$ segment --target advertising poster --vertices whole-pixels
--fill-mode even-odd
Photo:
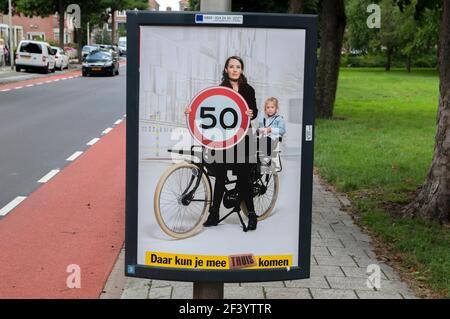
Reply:
[[[127,246],[127,275],[182,280],[240,281],[271,280],[309,276],[309,262],[311,199],[312,175],[312,110],[312,101],[305,102],[305,81],[310,81],[307,66],[307,36],[307,28],[252,27],[245,24],[246,15],[226,16],[181,14],[181,19],[188,25],[161,25],[151,23],[152,15],[148,14],[149,22],[136,25],[139,33],[136,49],[138,62],[137,86],[127,92],[136,91],[135,117],[127,115],[128,125],[135,125],[137,162],[131,163],[127,157],[127,173],[136,171],[133,190],[137,203],[127,206],[127,242],[133,237],[133,245]],[[127,202],[131,192],[127,175]],[[129,218],[131,205],[134,216]]]

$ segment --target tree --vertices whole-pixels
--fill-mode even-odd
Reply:
[[[58,13],[59,17],[59,46],[64,48],[64,21],[65,11],[68,5],[72,3],[76,3],[78,1],[68,0],[16,0],[17,6],[18,11],[26,16],[37,16],[46,17],[55,13]]]
[[[442,9],[439,36],[439,64],[440,92],[439,105],[437,115],[437,127],[435,139],[435,145],[433,157],[431,165],[425,181],[414,201],[405,209],[405,213],[410,216],[417,216],[429,219],[433,219],[443,223],[450,222],[450,1],[444,0],[439,1],[435,0],[419,0],[416,6],[417,14],[419,14],[427,8],[435,8],[439,5]],[[401,6],[407,0],[400,2]]]
[[[336,95],[339,72],[340,60],[346,23],[346,18],[344,0],[321,0],[320,23],[320,52],[317,70],[316,97],[316,117],[331,119],[333,115],[334,106]]]
[[[111,15],[112,29],[111,40],[112,44],[116,43],[115,35],[116,31],[115,20],[115,15],[117,11],[121,11],[129,9],[140,9],[140,10],[148,8],[148,1],[144,0],[101,0],[97,2],[102,3],[102,7],[108,8]]]

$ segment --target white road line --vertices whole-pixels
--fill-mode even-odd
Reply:
[[[102,133],[102,135],[108,134],[112,129],[113,128],[109,128],[105,129]]]
[[[93,145],[100,140],[99,138],[95,138],[93,139],[87,143],[87,145],[92,146]]]
[[[39,180],[38,179],[38,183],[45,183],[51,179],[53,177],[61,171],[59,169],[55,169],[53,170],[52,170],[47,174]]]
[[[53,81],[48,80],[50,81],[45,81],[45,83],[51,83]]]
[[[68,158],[65,160],[69,161],[73,161],[80,156],[83,152],[81,151],[77,151]]]
[[[11,91],[11,89],[4,89],[0,92],[6,92]]]
[[[26,85],[26,87],[33,87],[35,85],[33,84],[28,84],[30,85]]]
[[[60,79],[55,79],[54,82],[56,82],[60,81]]]
[[[36,85],[42,85],[44,83],[42,82],[38,82],[40,83],[36,83]]]
[[[63,78],[60,80],[67,80],[67,78]]]
[[[0,210],[0,217],[1,217],[5,216],[17,206],[24,200],[27,198],[24,196],[18,196],[13,200],[1,209]]]
[[[24,86],[21,86],[13,88],[17,90],[19,89],[22,89],[23,87]]]
[[[114,121],[114,125],[117,125],[121,123],[122,121],[122,119],[117,120],[115,123]]]

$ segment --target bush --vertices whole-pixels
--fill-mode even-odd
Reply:
[[[377,53],[369,53],[364,55],[344,54],[341,57],[341,67],[386,67],[387,58],[385,54]],[[412,67],[431,68],[437,67],[437,52],[432,52],[428,54],[414,55],[412,58]],[[407,56],[397,53],[393,55],[391,63],[391,67],[396,68],[402,68],[406,67],[407,61]]]

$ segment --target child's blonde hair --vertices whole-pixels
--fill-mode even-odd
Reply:
[[[268,102],[274,102],[277,112],[279,109],[279,102],[277,98],[273,97],[268,97],[270,98],[267,98],[264,104],[264,111],[266,111],[266,107]]]

